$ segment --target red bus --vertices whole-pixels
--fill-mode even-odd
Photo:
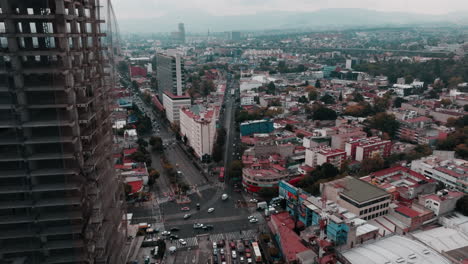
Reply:
[[[218,178],[220,182],[224,182],[224,167],[222,167],[221,166],[220,171]]]

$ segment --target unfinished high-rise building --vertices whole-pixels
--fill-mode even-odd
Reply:
[[[122,223],[123,208],[122,197],[122,184],[115,174],[110,150],[112,146],[110,117],[112,75],[109,50],[104,43],[108,29],[105,24],[105,12],[101,8],[108,1],[90,0],[0,0],[0,214],[0,263],[123,263],[124,227]]]

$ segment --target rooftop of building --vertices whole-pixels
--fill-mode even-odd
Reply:
[[[375,241],[373,241],[347,251],[343,252],[343,256],[352,264],[360,264],[364,263],[369,264],[402,263],[425,264],[447,264],[452,263],[432,249],[426,246],[421,243],[402,236],[394,235]]]
[[[170,99],[175,100],[191,100],[190,96],[186,95],[175,95],[172,93],[168,91],[164,91],[164,95],[168,96]]]
[[[439,252],[446,252],[454,250],[461,249],[468,247],[468,217],[457,213],[443,216],[440,222],[444,224],[444,226],[422,231],[416,232],[412,235],[417,239],[422,242]],[[465,258],[468,258],[468,251],[466,251]]]
[[[247,125],[259,123],[271,122],[272,121],[267,119],[263,119],[261,120],[254,120],[243,122],[242,121],[241,126],[243,125]]]
[[[386,169],[375,172],[367,176],[361,177],[360,180],[370,183],[388,191],[391,191],[398,187],[415,187],[421,184],[434,182],[436,181],[412,170],[406,167],[400,166],[396,166],[391,168]]]
[[[368,146],[376,144],[388,143],[392,141],[388,140],[384,140],[380,138],[375,136],[376,137],[362,138],[352,138],[347,142],[351,144],[355,144],[358,146]]]
[[[336,182],[337,186],[343,188],[342,194],[346,196],[359,203],[361,203],[389,195],[386,191],[367,182],[348,176],[346,178],[338,180],[339,181],[344,180],[341,182],[334,181],[330,183],[332,184]]]
[[[294,221],[287,212],[282,212],[284,213],[275,214],[271,216],[271,220],[277,228],[281,242],[282,251],[287,261],[293,261],[297,259],[296,254],[309,250],[311,250],[301,243],[301,238],[293,231],[294,225]]]

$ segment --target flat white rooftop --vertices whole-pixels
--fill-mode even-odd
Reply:
[[[405,264],[409,263],[416,264],[450,264],[451,262],[432,249],[426,246],[421,243],[402,236],[391,236],[372,243],[366,244],[363,245],[344,252],[343,255],[350,263],[355,264]]]

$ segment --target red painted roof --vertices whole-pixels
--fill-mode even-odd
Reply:
[[[394,210],[402,214],[411,218],[417,217],[421,214],[420,213],[408,207],[404,206],[399,206],[401,207],[398,207]]]
[[[277,214],[271,216],[271,220],[277,228],[282,250],[282,251],[286,258],[287,262],[291,262],[297,260],[297,254],[305,251],[310,250],[306,246],[301,243],[301,238],[292,230],[294,227],[294,220],[290,218],[289,214],[286,212],[281,213]]]
[[[156,96],[153,96],[152,99],[153,104],[161,111],[164,110],[164,106],[162,104]]]
[[[147,73],[146,69],[141,67],[135,66],[130,66],[130,69],[131,77],[140,76],[146,77]]]
[[[130,149],[124,149],[123,152],[125,156],[131,155],[132,154],[136,152],[137,152],[137,148],[132,148]]]
[[[142,191],[143,187],[143,180],[138,180],[136,181],[128,182],[126,183],[132,187],[132,189],[130,193],[131,194],[132,194]]]

